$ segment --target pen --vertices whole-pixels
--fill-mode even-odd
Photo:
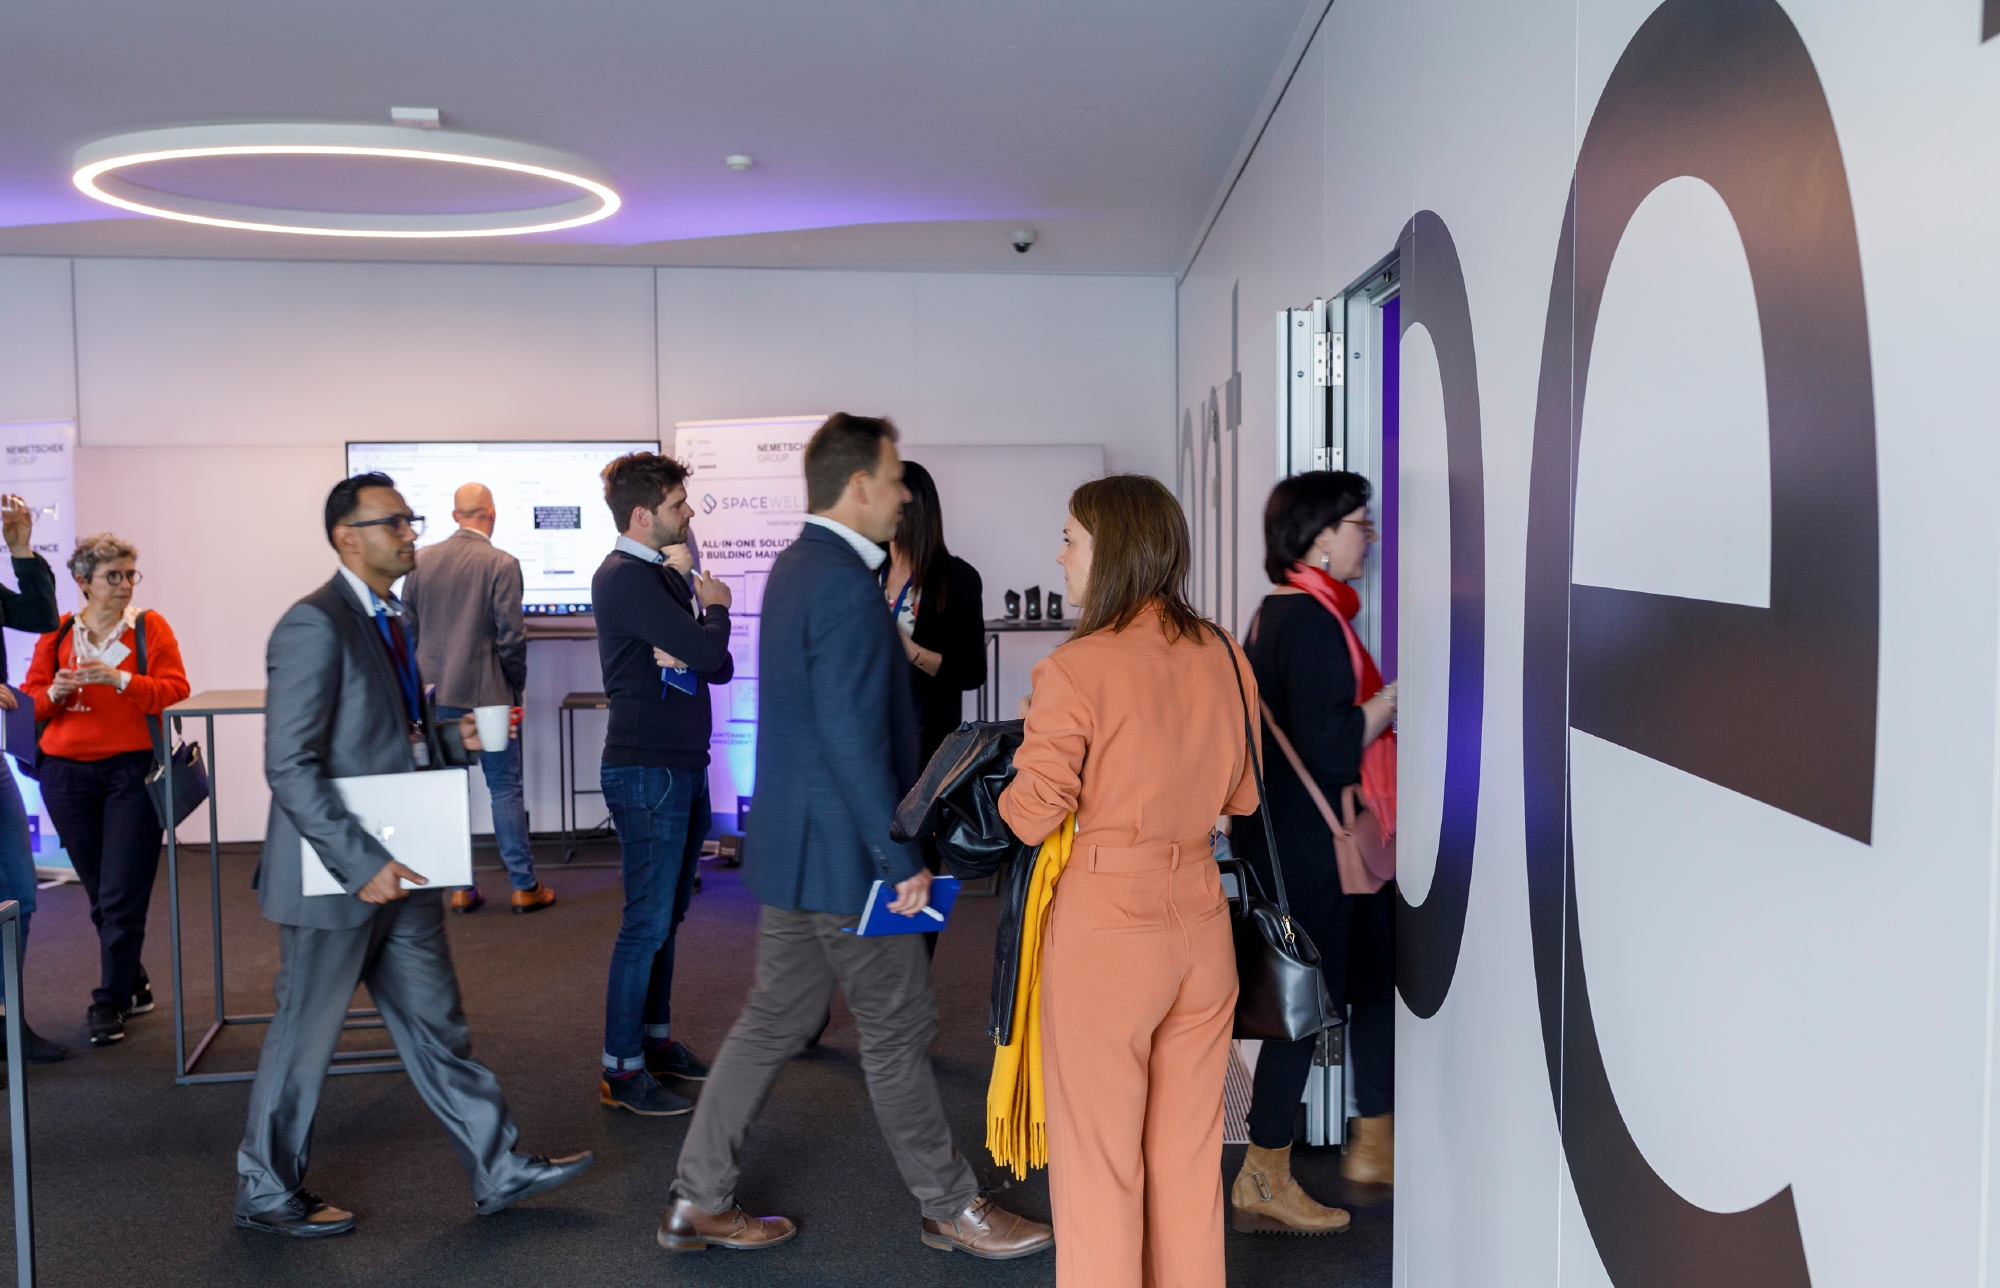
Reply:
[[[926,915],[941,923],[946,921],[946,917],[936,909],[927,905],[921,911]]]

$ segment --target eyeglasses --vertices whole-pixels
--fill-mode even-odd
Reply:
[[[106,570],[101,574],[105,583],[114,587],[124,585],[129,585],[135,587],[143,580],[143,574],[138,571]]]
[[[416,536],[424,534],[426,521],[425,516],[404,513],[369,520],[338,525],[357,529],[376,526],[385,526],[390,528],[393,533],[399,533],[405,530]]]
[[[1370,519],[1342,519],[1342,524],[1353,524],[1361,529],[1366,541],[1371,542],[1379,540],[1379,535],[1375,525]]]

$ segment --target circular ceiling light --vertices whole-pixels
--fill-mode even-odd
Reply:
[[[572,228],[609,217],[623,204],[610,174],[582,158],[545,147],[485,136],[444,131],[417,131],[393,125],[243,123],[163,128],[119,135],[92,142],[75,153],[73,181],[82,192],[102,202],[139,213],[217,227],[323,236],[435,238],[514,235]],[[460,213],[406,214],[300,210],[213,200],[142,186],[117,173],[150,163],[199,157],[330,156],[426,161],[510,171],[573,186],[583,195],[557,204],[522,209]]]

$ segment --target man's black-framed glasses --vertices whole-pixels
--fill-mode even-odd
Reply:
[[[363,521],[347,523],[339,526],[346,526],[357,529],[375,526],[385,526],[390,528],[392,532],[399,533],[406,529],[413,535],[420,536],[425,532],[426,516],[404,513]]]

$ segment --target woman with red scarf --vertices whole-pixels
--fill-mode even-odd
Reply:
[[[1359,1109],[1343,1170],[1352,1182],[1393,1184],[1393,886],[1372,880],[1373,892],[1344,892],[1329,824],[1271,730],[1280,729],[1326,801],[1340,802],[1345,788],[1359,784],[1361,799],[1391,837],[1395,830],[1394,685],[1386,685],[1349,623],[1361,607],[1359,595],[1348,583],[1360,578],[1375,532],[1368,516],[1369,482],[1353,472],[1314,471],[1280,481],[1265,511],[1266,571],[1276,588],[1262,603],[1245,643],[1265,710],[1263,753],[1269,806],[1293,916],[1317,947],[1332,998],[1349,1006],[1348,1053]],[[1247,1121],[1251,1145],[1231,1195],[1233,1225],[1245,1232],[1322,1233],[1345,1229],[1349,1214],[1319,1204],[1292,1179],[1289,1162],[1294,1123],[1318,1039],[1262,1044]],[[1274,886],[1262,824],[1247,818],[1232,829],[1236,853],[1251,863],[1268,893]]]

